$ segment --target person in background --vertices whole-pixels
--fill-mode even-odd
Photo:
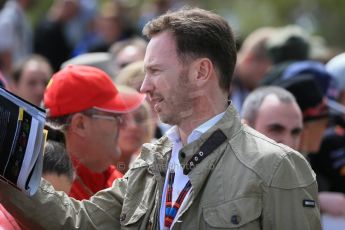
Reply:
[[[115,42],[111,47],[110,46],[109,52],[111,55],[111,62],[113,63],[114,67],[114,71],[117,73],[123,69],[123,68],[132,63],[139,61],[143,61],[147,44],[147,43],[143,38],[137,37],[132,37],[134,38],[129,38],[124,40]]]
[[[260,87],[250,93],[244,102],[242,109],[242,118],[245,124],[247,124],[251,127],[279,143],[282,143],[294,149],[298,150],[300,146],[301,135],[303,128],[303,119],[301,110],[294,97],[290,92],[280,87],[274,86],[270,86],[266,87]]]
[[[335,86],[337,90],[337,93],[335,97],[336,100],[343,105],[345,105],[345,56],[345,52],[337,55],[328,61],[326,65],[325,66],[326,70],[330,73],[331,79],[331,85]],[[345,115],[343,118],[345,119]]]
[[[142,30],[146,23],[155,18],[165,13],[170,10],[176,10],[180,8],[186,4],[186,1],[176,0],[152,0],[154,1],[145,2],[141,5],[139,18],[137,23],[137,27],[141,30]]]
[[[51,66],[47,59],[40,55],[35,54],[30,56],[25,60],[17,66],[15,66],[13,74],[14,88],[14,92],[19,96],[31,103],[39,107],[42,103],[45,89],[53,73],[52,67]]]
[[[288,79],[280,81],[275,85],[282,87],[290,92],[294,95],[303,115],[303,131],[301,135],[301,141],[298,150],[307,156],[307,155],[317,153],[320,147],[322,136],[328,124],[329,118],[329,109],[326,103],[326,97],[323,92],[319,85],[315,80],[315,76],[308,74],[300,74]]]
[[[238,58],[235,69],[234,78],[230,94],[232,102],[237,110],[241,113],[241,108],[244,101],[247,95],[254,89],[259,86],[259,82],[263,79],[266,73],[273,63],[271,59],[267,50],[267,41],[274,33],[276,29],[272,27],[263,27],[254,31],[247,36],[244,41],[238,53]]]
[[[23,58],[25,58],[32,53],[33,40],[32,35],[32,29],[27,18],[26,13],[30,8],[34,6],[35,2],[34,0],[7,0],[0,12],[0,31],[5,32],[3,36],[7,38],[10,43],[11,51],[11,61],[12,65],[18,64]]]
[[[98,68],[87,66],[78,65],[74,66],[70,65],[53,75],[51,81],[48,85],[44,97],[44,104],[48,111],[48,120],[55,126],[60,129],[65,133],[66,145],[67,150],[71,157],[76,172],[76,176],[69,195],[77,199],[87,199],[100,190],[111,186],[114,180],[123,176],[113,164],[119,156],[117,142],[120,129],[124,124],[123,114],[129,112],[136,110],[142,104],[145,99],[145,95],[137,93],[123,93],[119,92],[107,74]]]
[[[119,134],[118,146],[121,151],[121,156],[116,162],[116,167],[121,173],[125,174],[128,170],[131,164],[139,154],[141,150],[141,146],[145,143],[151,142],[153,138],[154,130],[155,126],[150,106],[146,100],[140,107],[134,111],[123,115],[126,126],[122,127]],[[126,86],[118,85],[119,91],[123,93],[132,93],[136,90]]]
[[[96,37],[92,43],[86,44],[85,48],[85,52],[108,52],[111,45],[118,41],[132,37],[133,33],[130,23],[126,21],[124,16],[125,12],[121,1],[106,0],[101,3],[98,13],[95,19],[95,27],[94,32]]]
[[[302,111],[303,117],[303,123],[304,127],[301,136],[300,145],[298,149],[306,156],[316,173],[319,190],[320,209],[322,213],[339,216],[338,215],[345,216],[345,196],[338,192],[333,192],[326,189],[328,182],[326,178],[319,171],[315,166],[316,162],[320,155],[319,152],[322,147],[322,141],[324,133],[326,130],[329,122],[330,108],[335,109],[328,104],[327,103],[327,99],[317,79],[316,75],[306,74],[297,75],[289,79],[283,80],[276,85],[283,87],[294,95]]]
[[[311,164],[314,170],[317,174],[321,182],[319,188],[324,197],[324,198],[319,201],[330,206],[337,207],[331,214],[345,217],[345,170],[345,147],[345,122],[344,109],[343,112],[333,112],[331,117],[329,126],[323,136],[320,148],[317,154],[314,154],[311,159]],[[336,88],[337,92],[334,98],[341,105],[345,105],[345,54],[341,53],[327,62],[326,69],[331,75],[332,80],[331,84]],[[332,194],[337,194],[336,199],[331,199]]]
[[[46,124],[44,128],[48,131],[47,140],[45,144],[43,163],[42,177],[53,185],[54,189],[58,191],[62,191],[69,194],[74,178],[74,171],[73,167],[72,162],[69,155],[66,150],[64,134],[62,132],[48,124]]]
[[[13,85],[13,80],[11,76],[13,67],[12,58],[12,41],[10,37],[4,36],[0,39],[0,61],[1,81],[6,83],[6,88],[10,91],[12,91]],[[0,25],[0,34],[5,34],[7,33],[7,29]]]
[[[107,73],[113,80],[114,76],[114,70],[113,72],[114,67],[110,64],[112,64],[111,59],[111,55],[107,52],[94,52],[90,53],[84,53],[70,59],[69,59],[62,63],[60,69],[64,68],[69,65],[79,65],[92,66],[100,69]]]
[[[319,86],[314,77],[308,74],[304,75],[297,75],[289,79],[277,82],[276,86],[281,87],[290,92],[294,96],[299,107],[302,112],[303,126],[303,130],[298,136],[299,141],[299,145],[295,145],[291,146],[289,143],[289,146],[294,148],[306,155],[310,154],[315,153],[319,150],[323,133],[326,128],[328,123],[329,109],[326,103],[326,98],[323,93]],[[271,114],[273,117],[279,111],[274,109],[275,113]],[[247,112],[246,117],[252,116]],[[295,116],[295,120],[300,117]],[[251,110],[247,108],[246,112]],[[250,104],[250,101],[246,102]],[[273,138],[277,140],[277,137]]]
[[[120,71],[117,75],[115,81],[116,84],[125,85],[135,89],[139,92],[145,76],[144,67],[144,63],[142,59],[141,61],[137,61],[129,64]]]
[[[253,128],[277,142],[298,150],[303,146],[304,151],[308,151],[308,149],[314,149],[320,147],[320,139],[323,133],[314,129],[306,132],[311,133],[315,132],[311,138],[314,138],[314,143],[306,145],[300,142],[306,141],[302,139],[303,127],[303,119],[305,117],[308,126],[308,119],[313,120],[311,116],[306,112],[313,110],[314,125],[324,126],[320,125],[317,120],[322,118],[326,110],[317,110],[319,104],[315,104],[316,100],[304,94],[306,88],[316,93],[316,98],[320,98],[320,92],[316,85],[311,78],[306,80],[301,77],[298,81],[290,82],[286,85],[296,96],[299,103],[298,105],[296,101],[295,96],[285,89],[280,87],[275,86],[259,87],[248,95],[243,105],[243,113],[242,117],[244,122]],[[321,190],[319,193],[320,207],[322,212],[326,214],[340,216],[345,216],[345,198],[343,194],[336,192],[329,192]],[[317,177],[320,178],[319,171],[316,171]],[[303,117],[300,107],[303,109]],[[305,146],[309,146],[307,149]]]
[[[35,0],[7,0],[4,4],[0,12],[0,34],[2,34],[0,41],[0,70],[7,82],[7,89],[12,91],[12,72],[13,66],[18,64],[29,55],[32,53],[32,48],[33,44],[32,37],[32,30],[29,24],[28,19],[26,15],[27,11],[35,4]]]
[[[23,194],[2,183],[0,187],[0,196],[4,201],[4,205],[15,207],[23,211],[27,217],[45,227],[74,229],[78,228],[101,229],[228,229],[234,228],[251,229],[280,229],[317,230],[321,229],[319,209],[317,199],[317,185],[314,174],[305,159],[298,153],[290,148],[277,144],[258,132],[243,125],[236,110],[228,101],[229,90],[236,61],[236,48],[234,36],[231,28],[225,19],[215,13],[197,8],[185,9],[166,13],[148,23],[142,32],[150,39],[144,59],[145,78],[140,91],[148,94],[160,119],[173,126],[161,139],[154,143],[144,145],[140,155],[123,178],[116,180],[111,188],[98,192],[90,200],[77,201],[57,192],[48,184],[44,180],[34,197],[30,199]],[[34,206],[36,213],[29,212]]]
[[[345,73],[345,53],[340,53],[328,61],[325,68],[330,75],[330,87],[328,99],[328,104],[333,106],[336,109],[331,111],[330,123],[328,129],[325,134],[320,155],[329,155],[328,158],[331,155],[343,146],[342,142],[344,137],[342,137],[345,129],[345,83],[344,79]],[[327,175],[331,171],[333,175],[329,175],[327,176],[333,177],[337,177],[340,179],[339,174],[343,174],[341,172],[344,165],[340,163],[342,158],[330,157],[334,159],[322,159],[325,161],[324,166],[328,165],[325,162],[327,162],[333,165],[337,165],[338,166],[332,169],[327,169]],[[340,180],[331,184],[330,187],[333,191],[335,185],[341,192],[345,193],[345,181],[341,182]]]
[[[275,85],[283,87],[292,93],[295,97],[303,113],[304,127],[302,134],[302,139],[299,151],[309,155],[315,155],[319,150],[323,133],[328,125],[330,113],[328,107],[337,107],[329,103],[331,98],[335,94],[334,86],[330,83],[331,77],[323,64],[317,61],[309,60],[310,46],[310,40],[308,34],[300,28],[295,26],[288,26],[283,28],[268,40],[268,48],[274,64],[269,72],[260,84],[267,85]]]
[[[277,28],[274,34],[268,38],[266,45],[267,51],[272,63],[271,67],[260,82],[260,85],[276,85],[276,82],[289,78],[300,73],[309,73],[313,74],[317,71],[321,74],[323,67],[322,63],[310,59],[310,49],[311,51],[310,35],[298,25],[288,25],[283,27]],[[320,80],[324,78],[319,78]]]
[[[66,37],[68,43],[73,47],[75,47],[77,43],[89,36],[92,31],[94,25],[94,21],[97,13],[99,1],[95,0],[66,0],[69,1],[75,1],[78,5],[78,10],[77,14],[75,14],[73,18],[66,23],[64,27],[64,33]],[[79,55],[79,53],[75,53],[71,56]]]
[[[71,57],[72,47],[68,40],[64,30],[65,26],[78,14],[80,5],[79,4],[79,0],[54,0],[44,19],[39,22],[36,27],[34,33],[34,52],[43,56],[47,58],[51,64],[53,68],[54,72],[58,71],[62,63]]]

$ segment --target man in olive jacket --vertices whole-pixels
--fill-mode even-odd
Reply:
[[[148,23],[144,29],[144,34],[150,38],[144,61],[146,76],[140,91],[147,93],[160,119],[164,122],[173,125],[166,135],[154,143],[145,145],[140,155],[123,179],[116,180],[111,188],[101,191],[88,200],[78,201],[68,198],[65,194],[55,192],[51,186],[43,180],[39,190],[35,196],[29,198],[2,183],[0,189],[3,205],[18,218],[29,220],[48,229],[252,229],[321,229],[319,207],[317,200],[317,187],[315,176],[306,160],[297,152],[285,146],[276,143],[241,123],[237,113],[227,100],[232,75],[236,59],[236,51],[234,39],[231,29],[225,20],[216,14],[200,9],[183,9],[176,12],[170,12]]]

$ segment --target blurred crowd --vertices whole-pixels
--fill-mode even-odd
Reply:
[[[80,129],[81,120],[70,111],[65,114],[47,114],[52,133],[56,133],[54,127],[61,127],[62,133],[56,135],[52,139],[68,150],[54,151],[58,156],[45,160],[62,162],[65,173],[58,172],[57,175],[68,175],[65,179],[45,178],[50,181],[66,182],[62,189],[76,199],[87,199],[100,190],[111,186],[113,180],[124,175],[141,149],[142,144],[161,137],[170,127],[160,122],[149,102],[141,99],[140,88],[144,78],[143,63],[147,41],[141,35],[141,29],[147,21],[168,10],[180,7],[182,1],[156,0],[144,6],[138,21],[134,22],[121,1],[117,0],[102,1],[102,5],[97,0],[54,0],[49,10],[34,28],[28,23],[26,12],[36,2],[32,0],[2,0],[0,15],[0,65],[0,85],[35,105],[50,108],[45,97],[57,92],[68,95],[73,91],[78,91],[76,95],[93,100],[89,92],[101,90],[102,85],[88,85],[82,91],[72,87],[62,90],[56,86],[45,90],[54,72],[75,65],[84,65],[99,68],[109,76],[109,84],[115,84],[119,93],[136,95],[136,105],[131,107],[130,111],[121,117],[121,130],[116,136],[118,150],[104,140],[107,133],[93,130],[88,139],[79,140],[69,128]],[[238,57],[232,87],[229,93],[229,103],[233,103],[242,117],[243,122],[279,143],[284,144],[304,154],[317,176],[319,188],[319,198],[322,212],[331,215],[345,217],[345,54],[345,50],[333,50],[327,47],[323,38],[310,35],[302,28],[296,25],[288,25],[280,27],[268,27],[258,28],[239,42]],[[85,114],[94,118],[118,119],[105,111],[85,110]],[[48,141],[46,151],[52,152],[58,147]],[[114,148],[114,153],[101,146],[103,144]],[[61,102],[64,107],[79,105]],[[81,149],[84,155],[75,154]],[[72,159],[63,158],[68,153]],[[110,128],[100,126],[96,129]],[[101,157],[103,153],[108,155]]]
[[[238,52],[238,58],[230,98],[241,115],[243,122],[267,136],[278,142],[286,145],[301,152],[308,160],[317,177],[319,192],[320,211],[325,215],[335,216],[345,218],[345,189],[345,144],[345,124],[344,89],[343,83],[345,75],[345,54],[341,49],[337,52],[327,47],[321,42],[315,42],[315,38],[296,25],[288,25],[281,27],[271,27],[259,28],[247,36]]]

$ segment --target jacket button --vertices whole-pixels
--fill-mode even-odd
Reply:
[[[180,155],[181,158],[185,158],[186,156],[184,152],[181,152]]]
[[[240,216],[236,215],[232,215],[231,218],[231,223],[236,225],[239,224],[241,219]]]
[[[124,221],[126,218],[126,214],[121,214],[120,217],[120,221]]]

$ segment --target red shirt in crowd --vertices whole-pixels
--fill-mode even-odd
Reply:
[[[83,164],[79,163],[74,159],[73,163],[76,173],[76,177],[73,183],[69,196],[74,198],[78,200],[88,199],[97,192],[111,186],[114,180],[123,176],[123,174],[117,170],[115,166],[112,165],[108,167],[108,169],[101,173],[95,173],[88,169]]]

